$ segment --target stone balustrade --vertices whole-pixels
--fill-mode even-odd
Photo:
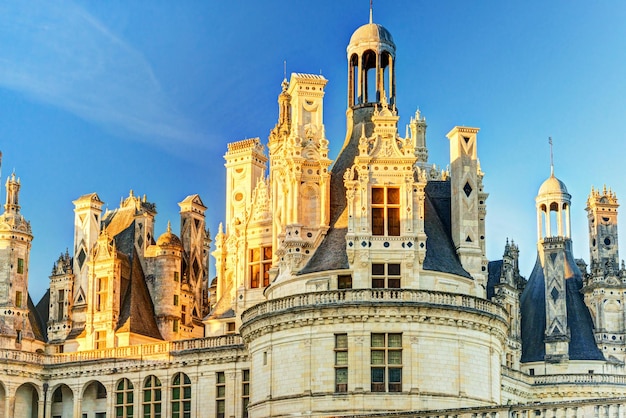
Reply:
[[[50,365],[106,359],[141,359],[155,356],[183,354],[187,351],[218,348],[226,348],[230,346],[243,345],[243,341],[240,335],[235,334],[223,336],[200,338],[194,339],[119,347],[48,355],[49,354],[27,352],[18,350],[0,349],[0,361],[12,361],[43,365]]]
[[[593,374],[588,373],[584,374],[574,374],[552,375],[548,375],[534,376],[534,385],[547,385],[570,384],[601,384],[622,385],[626,385],[626,376],[609,374]]]
[[[553,402],[540,404],[508,405],[485,407],[442,410],[421,411],[360,415],[353,415],[360,418],[371,417],[422,418],[587,418],[591,417],[598,418],[626,418],[626,397],[619,398],[587,400],[581,401]]]
[[[254,306],[242,313],[242,322],[246,323],[262,315],[274,313],[294,308],[313,307],[328,305],[355,304],[396,303],[426,305],[448,307],[459,309],[471,310],[504,318],[508,318],[508,314],[501,306],[487,300],[471,296],[426,290],[400,289],[351,289],[347,290],[337,290],[300,294],[271,300]]]

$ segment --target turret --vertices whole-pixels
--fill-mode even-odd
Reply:
[[[582,290],[587,305],[591,312],[595,327],[595,335],[598,346],[608,358],[617,358],[620,362],[625,362],[624,348],[626,344],[625,313],[624,305],[626,301],[626,271],[619,266],[618,223],[618,201],[615,193],[605,187],[601,191],[593,188],[587,200],[586,210],[588,215],[590,262],[590,270]]]
[[[592,188],[591,192],[587,200],[587,205],[586,210],[588,214],[590,259],[591,275],[610,276],[616,276],[619,271],[619,252],[617,223],[618,209],[619,205],[615,194],[605,186],[602,191],[598,190]]]
[[[23,339],[35,339],[28,317],[28,279],[31,242],[33,238],[30,224],[20,212],[19,193],[21,186],[20,179],[13,174],[6,181],[6,201],[4,207],[5,211],[0,217],[0,308],[0,320],[3,325],[0,336],[12,338],[15,342],[3,345],[8,348],[21,348]]]
[[[536,200],[539,239],[538,244],[539,255],[542,261],[544,278],[546,311],[545,346],[546,346],[545,359],[552,362],[558,362],[569,359],[569,344],[571,337],[568,322],[568,315],[566,293],[566,251],[571,251],[570,228],[570,196],[564,183],[554,176],[554,172],[552,168],[550,177],[541,185]]]
[[[62,344],[69,334],[72,328],[72,322],[71,318],[74,277],[72,265],[72,259],[67,250],[61,254],[54,264],[50,277],[50,301],[49,314],[47,324],[47,332],[48,342],[52,344]]]
[[[524,279],[520,276],[519,267],[519,248],[514,242],[507,239],[503,256],[502,261],[499,280],[494,286],[494,299],[504,306],[509,315],[509,331],[503,364],[510,368],[518,369],[521,355],[521,328],[520,297],[524,284]]]
[[[422,169],[428,169],[428,150],[426,144],[426,130],[427,126],[425,117],[421,116],[421,111],[417,110],[414,117],[411,118],[409,126],[411,137],[415,144],[415,151],[417,158],[416,165]]]
[[[190,338],[193,327],[191,323],[190,311],[193,304],[193,299],[190,292],[181,292],[182,286],[182,264],[184,249],[181,241],[171,230],[171,226],[168,221],[167,231],[159,237],[155,245],[150,246],[147,251],[149,257],[147,258],[148,272],[146,280],[154,308],[154,313],[159,330],[165,340],[174,340],[180,338]],[[181,316],[182,306],[185,306],[186,317],[183,323]]]

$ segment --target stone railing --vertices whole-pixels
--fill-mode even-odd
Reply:
[[[557,418],[586,418],[590,417],[601,418],[625,417],[626,413],[626,398],[621,398],[583,400],[576,401],[533,403],[518,405],[508,405],[455,409],[385,413],[372,413],[365,415],[352,415],[353,418],[389,417],[400,418]]]
[[[0,349],[0,362],[20,362],[32,364],[48,365],[107,359],[148,359],[155,356],[172,355],[179,355],[191,350],[222,348],[244,344],[240,334],[233,334],[224,336],[200,338],[195,339],[136,345],[121,347],[56,354],[51,355],[40,353],[35,353],[9,349]]]
[[[425,290],[399,289],[349,289],[307,293],[290,296],[264,302],[247,309],[242,315],[242,322],[245,323],[261,315],[270,314],[294,308],[319,307],[327,305],[358,304],[398,303],[444,306],[477,311],[503,318],[508,318],[508,314],[504,308],[487,300],[472,296]]]
[[[534,376],[534,385],[547,385],[570,384],[605,384],[626,385],[626,376],[620,375],[598,374],[591,374],[574,374],[552,375],[548,375]]]
[[[45,363],[45,358],[49,356],[42,353],[30,352],[8,349],[0,349],[0,363],[7,362],[21,362],[28,363],[41,364]]]

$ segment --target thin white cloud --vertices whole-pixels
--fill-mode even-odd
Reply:
[[[138,135],[145,140],[157,141],[165,145],[172,142],[189,144],[198,142],[198,135],[190,128],[190,124],[171,106],[149,64],[141,54],[82,8],[70,2],[28,1],[9,1],[0,4],[0,76],[0,87],[24,93],[35,100],[65,109],[80,117],[114,129],[123,129]]]

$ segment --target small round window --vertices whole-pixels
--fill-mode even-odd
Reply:
[[[234,197],[234,200],[237,202],[239,202],[243,200],[243,193],[239,192],[237,192]]]
[[[608,246],[611,244],[611,241],[609,237],[606,237],[604,240],[604,244]]]

